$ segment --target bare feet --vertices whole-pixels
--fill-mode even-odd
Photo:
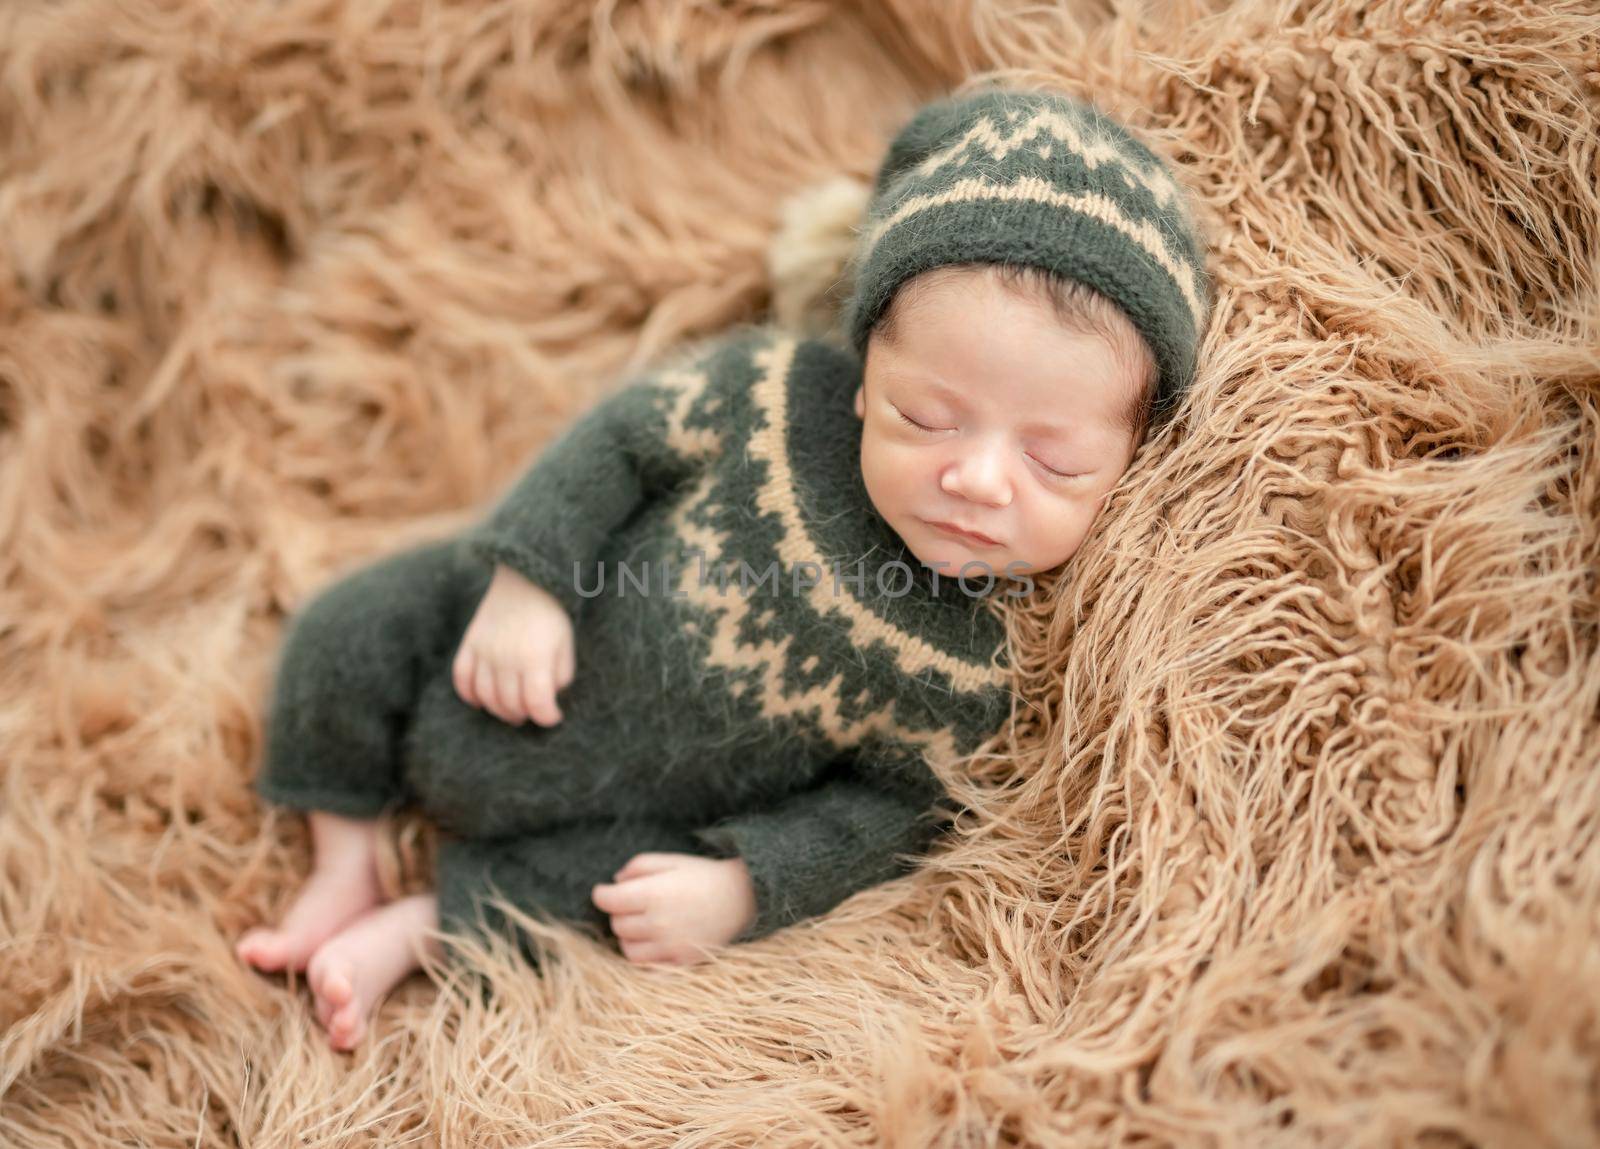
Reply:
[[[438,928],[437,898],[430,894],[400,899],[364,915],[325,943],[316,951],[307,968],[307,980],[315,999],[316,1017],[328,1032],[330,1044],[336,1050],[352,1050],[366,1034],[368,1018],[377,1003],[406,976],[421,967],[421,955],[425,952],[436,958],[440,952],[438,940],[426,932]]]
[[[382,894],[376,866],[377,822],[346,819],[316,811],[310,815],[317,857],[311,876],[277,928],[257,928],[246,932],[236,945],[237,956],[261,971],[304,970],[313,954],[330,937],[381,902]]]

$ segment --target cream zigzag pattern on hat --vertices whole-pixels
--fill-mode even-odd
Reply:
[[[924,178],[947,164],[969,162],[968,149],[981,146],[997,161],[1045,133],[1071,150],[1092,170],[1110,160],[1134,176],[1162,207],[1184,206],[1182,193],[1160,162],[1150,162],[1128,152],[1114,139],[1095,133],[1084,133],[1083,125],[1074,118],[1049,108],[1038,110],[1013,131],[998,128],[988,116],[981,117],[960,140],[926,158],[914,170]],[[1043,158],[1049,158],[1052,144],[1043,143],[1036,146]]]
[[[1131,221],[1111,199],[1097,193],[1062,193],[1043,178],[1021,177],[1010,184],[998,185],[977,177],[960,180],[942,193],[908,198],[867,234],[862,262],[869,256],[885,233],[905,220],[929,209],[953,203],[984,201],[1034,202],[1067,209],[1091,216],[1120,231],[1144,249],[1168,274],[1188,305],[1197,331],[1204,328],[1204,314],[1194,270],[1186,261],[1174,257],[1159,230],[1150,221]]]

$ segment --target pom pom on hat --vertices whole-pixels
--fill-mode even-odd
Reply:
[[[869,183],[851,176],[840,176],[806,187],[783,201],[780,225],[767,251],[767,266],[772,293],[773,320],[784,329],[846,345],[847,339],[842,327],[842,313],[854,288],[848,269],[873,192]]]

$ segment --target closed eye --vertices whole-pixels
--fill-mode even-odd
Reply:
[[[1051,477],[1063,479],[1079,477],[1087,473],[1064,472],[1050,466],[1032,455],[1027,456]],[[929,427],[911,418],[898,408],[894,407],[898,419],[905,424],[922,431],[931,432],[936,432],[944,429]]]
[[[1029,458],[1033,460],[1039,467],[1052,476],[1060,478],[1067,478],[1078,477],[1081,473],[1064,472],[1051,467],[1035,457],[1030,455]]]
[[[907,416],[903,411],[896,407],[895,409],[898,417],[903,422],[915,428],[926,431],[935,431],[940,429],[927,426],[916,421]]]

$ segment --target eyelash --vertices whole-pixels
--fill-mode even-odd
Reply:
[[[939,428],[930,428],[910,418],[896,407],[896,413],[901,421],[915,428],[926,431],[935,431]]]
[[[1075,473],[1063,472],[1057,470],[1049,466],[1036,458],[1028,456],[1052,477],[1065,479],[1076,477]]]
[[[1063,479],[1076,477],[1075,473],[1058,471],[1030,455],[1028,457],[1050,476]],[[942,429],[928,427],[910,418],[897,408],[895,408],[897,416],[903,423],[920,430],[930,432],[935,432]]]

